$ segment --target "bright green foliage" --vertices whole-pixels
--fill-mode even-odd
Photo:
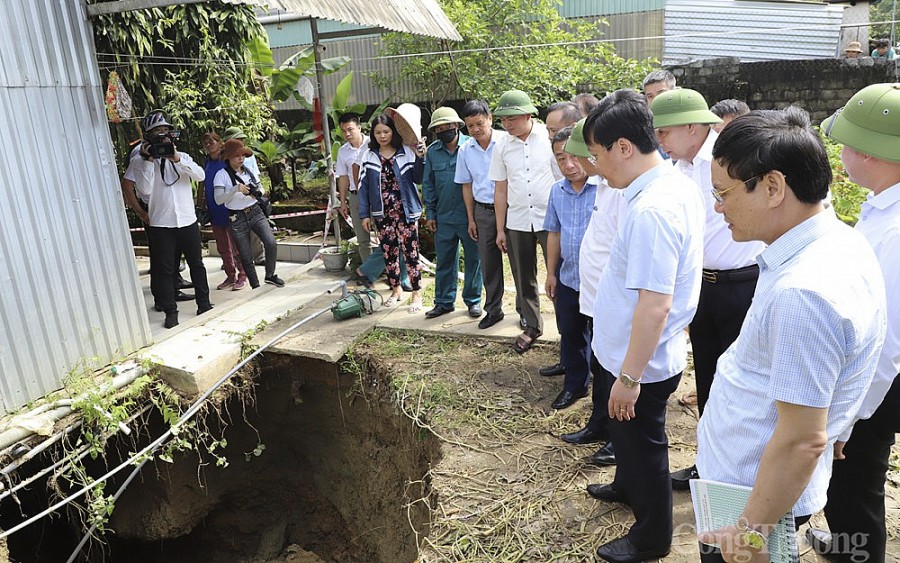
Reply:
[[[832,169],[833,175],[833,182],[831,187],[832,197],[832,204],[837,215],[841,220],[850,225],[855,225],[859,217],[860,207],[867,197],[867,190],[850,181],[842,162],[840,158],[841,146],[827,137],[822,136]]]
[[[164,109],[182,134],[178,142],[179,149],[197,156],[202,155],[201,134],[211,130],[220,131],[237,124],[253,139],[274,126],[268,100],[253,82],[248,45],[256,38],[264,35],[251,6],[218,2],[200,4],[181,5],[100,16],[92,20],[102,79],[106,79],[110,70],[117,70],[134,103],[134,112],[139,118],[154,109]],[[127,143],[139,137],[135,120],[113,126],[120,160],[127,154]]]
[[[869,5],[869,21],[874,22],[887,22],[900,19],[900,3],[897,3],[893,0],[876,0]],[[887,38],[891,38],[891,23],[875,25],[870,28],[870,37],[874,39]],[[900,29],[900,24],[895,24],[895,30]],[[866,50],[865,44],[862,49]]]
[[[441,0],[440,4],[463,38],[461,43],[404,34],[389,34],[384,37],[381,55],[393,55],[453,50],[449,53],[398,59],[402,78],[410,80],[419,90],[412,101],[430,100],[432,107],[440,106],[445,100],[483,98],[493,105],[503,91],[515,88],[529,93],[535,105],[542,106],[574,96],[578,84],[590,84],[598,94],[624,87],[639,87],[641,79],[651,68],[649,63],[625,60],[615,55],[613,47],[607,43],[552,45],[600,38],[607,23],[603,20],[596,22],[562,18],[557,11],[562,0]],[[394,95],[395,78],[376,74],[376,82]],[[503,48],[521,45],[549,45],[530,48]],[[470,49],[493,49],[488,51],[462,52]]]

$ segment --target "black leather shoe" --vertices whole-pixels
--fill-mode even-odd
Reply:
[[[587,491],[590,496],[601,501],[628,504],[624,495],[615,490],[611,484],[589,484],[587,487]]]
[[[498,323],[505,317],[502,313],[498,315],[493,315],[489,314],[483,317],[478,324],[478,329],[486,329]]]
[[[616,460],[614,448],[612,442],[608,442],[596,452],[590,456],[589,461],[591,463],[598,466],[609,466],[616,465]]]
[[[480,318],[483,312],[480,304],[476,303],[468,306],[468,312],[469,316],[473,318]]]
[[[675,490],[690,490],[689,480],[693,479],[699,479],[699,474],[695,465],[694,466],[671,473],[672,488]]]
[[[602,559],[614,563],[640,563],[652,559],[658,559],[664,557],[670,553],[670,546],[655,549],[639,550],[632,545],[627,536],[612,541],[597,548],[597,555]]]
[[[178,290],[189,289],[194,288],[194,284],[180,277],[179,278],[175,288]]]
[[[154,304],[154,310],[158,312],[162,312],[164,309],[164,307],[160,304],[157,302],[155,303]]]
[[[425,317],[430,319],[435,318],[454,311],[454,308],[441,305],[435,305],[435,307],[425,313]]]
[[[177,311],[169,313],[166,313],[166,317],[164,323],[164,327],[167,329],[171,329],[179,324],[178,317],[178,312]]]
[[[551,408],[558,410],[564,409],[572,405],[580,399],[588,395],[588,391],[584,389],[578,392],[572,392],[564,390],[558,395],[551,405]]]
[[[175,295],[175,301],[180,302],[189,301],[194,300],[195,296],[194,295],[185,293],[181,291],[177,291]]]
[[[832,533],[826,530],[811,527],[807,529],[805,534],[808,542],[812,548],[817,554],[825,556],[833,555],[834,545],[833,537]]]
[[[565,374],[565,368],[561,363],[556,363],[556,364],[549,366],[544,367],[539,370],[539,375],[546,377],[549,377],[563,375]]]
[[[205,313],[213,309],[213,305],[209,303],[204,304],[199,306],[197,311],[197,315],[200,315]]]
[[[607,435],[603,433],[594,431],[586,427],[574,433],[563,434],[559,437],[567,443],[580,445],[597,443],[607,441],[608,439]]]

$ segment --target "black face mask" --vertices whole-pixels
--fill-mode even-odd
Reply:
[[[436,134],[437,139],[446,145],[453,142],[456,138],[458,133],[457,129],[453,128],[440,132]]]

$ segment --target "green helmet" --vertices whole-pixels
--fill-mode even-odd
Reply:
[[[225,141],[232,139],[246,139],[247,137],[239,127],[230,127],[226,129],[222,138]]]
[[[825,135],[844,145],[863,153],[887,161],[900,162],[900,83],[883,83],[870,85],[856,93],[843,108],[821,123],[821,128]]]
[[[711,124],[722,123],[721,119],[710,111],[706,101],[700,93],[694,90],[682,88],[664,92],[655,97],[650,105],[650,109],[653,115],[653,128],[662,128],[694,124]]]
[[[496,116],[511,116],[529,114],[538,114],[537,108],[533,104],[528,94],[520,90],[510,90],[503,93],[500,98],[497,109],[492,113]]]
[[[583,134],[583,130],[586,119],[585,117],[574,124],[573,130],[570,137],[565,144],[564,152],[565,152],[574,156],[588,158],[592,156],[590,152],[588,151],[586,142]]]
[[[450,107],[440,107],[433,112],[431,121],[428,128],[430,130],[441,125],[450,124],[456,124],[463,125],[464,121],[460,118],[455,110]]]

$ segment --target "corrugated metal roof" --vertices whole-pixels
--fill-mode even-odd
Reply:
[[[569,18],[578,17],[606,16],[616,14],[636,13],[663,10],[665,6],[665,0],[564,0],[558,10],[561,16]]]
[[[729,56],[737,57],[746,62],[769,60],[785,60],[835,57],[840,39],[843,7],[817,3],[716,0],[668,0],[666,8],[664,64],[684,63],[691,60]]]
[[[0,19],[5,25],[0,44],[0,136],[5,150],[0,151],[0,218],[0,363],[0,411],[10,411],[61,387],[64,376],[81,362],[114,360],[149,343],[151,337],[119,187],[119,181],[103,100],[103,87],[97,71],[92,32],[82,3],[56,0],[3,0],[0,4]]]

